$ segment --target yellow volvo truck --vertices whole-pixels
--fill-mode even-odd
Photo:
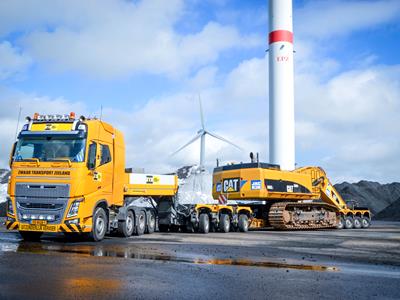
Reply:
[[[86,235],[96,242],[103,239],[106,233],[117,232],[127,238],[133,234],[153,233],[158,224],[160,231],[198,231],[207,234],[211,228],[224,232],[234,229],[246,232],[252,219],[252,210],[248,207],[242,207],[210,204],[180,205],[178,199],[178,180],[176,175],[145,174],[125,168],[125,146],[122,133],[107,123],[97,119],[75,118],[75,113],[67,115],[42,115],[36,114],[24,125],[12,150],[10,157],[11,176],[8,187],[8,196],[6,228],[10,230],[18,230],[23,238],[29,240],[37,240],[45,232],[61,232],[68,236],[75,235]]]
[[[19,230],[23,238],[28,240],[39,239],[43,232],[62,232],[67,235],[84,234],[96,241],[102,240],[107,233],[118,231],[122,236],[140,235],[146,232],[151,233],[156,229],[156,203],[162,199],[175,197],[178,187],[177,177],[173,175],[164,175],[135,173],[125,169],[125,145],[122,133],[107,123],[97,119],[75,118],[75,113],[67,115],[42,115],[36,114],[31,118],[27,117],[27,122],[23,127],[13,148],[10,158],[11,175],[8,187],[8,197],[6,227],[11,230]],[[147,202],[152,205],[142,205]]]
[[[232,164],[216,167],[213,172],[213,195],[215,199],[222,194],[227,198],[249,206],[254,211],[254,218],[251,225],[253,228],[269,226],[280,229],[354,228],[366,228],[370,226],[371,214],[368,208],[362,207],[350,207],[343,199],[331,183],[323,169],[319,167],[304,167],[289,171],[282,171],[279,166],[256,161],[251,153],[251,163]]]

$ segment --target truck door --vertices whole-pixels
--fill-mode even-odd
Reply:
[[[96,170],[98,174],[99,178],[100,185],[105,199],[108,199],[112,204],[112,200],[113,178],[113,161],[109,145],[105,143],[99,143],[99,164]]]

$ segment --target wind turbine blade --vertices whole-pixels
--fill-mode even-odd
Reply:
[[[208,134],[213,137],[220,140],[225,142],[233,146],[242,151],[243,151],[243,149],[237,145],[230,141],[222,137],[207,131],[206,130],[206,134]]]
[[[199,99],[200,113],[201,121],[202,129],[205,130],[204,117],[203,112],[202,101],[201,103],[200,93],[199,95]]]
[[[188,146],[201,137],[202,133],[197,134],[193,139],[192,139],[184,145],[177,150],[171,154],[169,155],[172,156],[184,149],[184,148]]]

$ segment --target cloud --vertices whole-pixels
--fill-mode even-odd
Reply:
[[[17,78],[22,76],[28,67],[32,62],[29,56],[24,53],[22,53],[17,49],[11,45],[8,41],[4,41],[0,43],[0,80],[4,80],[12,78],[16,79]]]
[[[400,12],[400,2],[396,0],[362,1],[345,1],[341,0],[325,1],[307,1],[305,5],[300,9],[296,10],[294,19],[296,31],[302,37],[321,39],[328,39],[333,36],[344,35],[349,35],[358,30],[369,28],[398,19]]]
[[[0,24],[3,24],[3,35],[19,31],[25,32],[18,42],[34,59],[46,64],[49,68],[59,71],[76,71],[92,77],[110,78],[126,76],[139,72],[164,75],[175,78],[181,78],[198,68],[217,61],[221,53],[229,49],[254,47],[260,44],[259,39],[252,35],[248,36],[240,34],[236,28],[210,21],[197,32],[181,33],[176,30],[175,26],[185,13],[185,6],[181,0],[163,1],[162,0],[131,2],[120,0],[116,1],[46,1],[39,6],[45,9],[39,11],[34,1],[14,1],[0,4],[0,18],[5,18]],[[29,9],[38,14],[30,13]],[[21,13],[22,6],[25,13]]]

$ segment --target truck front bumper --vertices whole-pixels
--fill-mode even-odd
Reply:
[[[56,233],[54,232],[67,233],[81,233],[79,234],[92,231],[92,226],[87,224],[87,223],[91,224],[91,217],[90,222],[80,223],[74,223],[66,222],[62,224],[37,224],[21,223],[17,221],[13,220],[6,220],[6,228],[9,230],[30,231]]]

